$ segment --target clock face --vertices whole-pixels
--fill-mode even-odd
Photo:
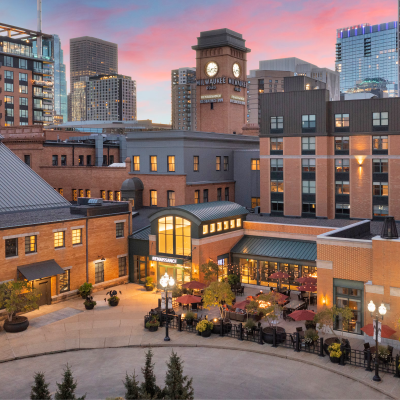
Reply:
[[[206,64],[205,71],[206,75],[210,77],[214,77],[218,72],[218,65],[216,62],[212,61],[211,61]]]
[[[233,74],[237,79],[240,76],[241,72],[241,71],[240,67],[238,63],[234,63],[233,66]]]

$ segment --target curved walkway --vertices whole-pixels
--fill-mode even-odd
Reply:
[[[183,372],[193,378],[193,385],[196,398],[209,399],[262,399],[266,398],[283,399],[384,399],[388,397],[375,389],[337,374],[333,374],[326,370],[298,362],[256,353],[240,352],[224,349],[186,348],[174,348],[185,362]],[[28,399],[35,371],[44,371],[52,393],[56,390],[56,381],[60,382],[63,366],[67,363],[72,367],[74,375],[78,380],[77,395],[87,393],[87,399],[103,399],[109,397],[124,396],[123,380],[127,371],[130,375],[135,369],[141,383],[142,379],[140,369],[144,364],[145,349],[133,348],[101,349],[41,356],[7,363],[7,368],[0,369],[0,380],[2,384],[2,399]],[[157,383],[163,387],[166,368],[165,362],[169,359],[171,348],[158,348],[153,350]]]
[[[122,352],[138,351],[143,353],[143,350],[136,350],[128,347],[150,347],[164,346],[164,328],[152,334],[143,328],[143,316],[152,308],[156,307],[159,294],[144,291],[143,287],[132,284],[117,287],[122,291],[120,306],[114,308],[108,307],[104,300],[105,291],[94,294],[98,304],[93,311],[85,311],[82,299],[78,298],[54,305],[42,307],[38,310],[28,314],[31,324],[27,331],[16,334],[0,333],[0,377],[7,376],[7,370],[20,362],[33,362],[26,359],[25,361],[20,359],[51,353],[62,353],[50,356],[59,360],[79,357],[87,352],[68,352],[72,350],[99,349],[125,347]],[[209,338],[202,338],[192,333],[182,332],[171,329],[170,334],[171,339],[170,346],[185,347],[193,347],[200,346],[215,349],[206,351],[243,350],[235,353],[237,355],[236,370],[239,375],[245,368],[258,369],[251,358],[266,357],[269,363],[273,356],[285,359],[280,361],[287,363],[297,360],[309,364],[299,367],[299,371],[308,370],[315,367],[320,367],[321,373],[329,373],[333,381],[340,375],[352,378],[354,384],[362,383],[370,388],[376,388],[383,393],[400,399],[400,380],[389,374],[381,373],[382,383],[376,383],[372,381],[373,372],[367,372],[362,368],[347,365],[341,366],[330,363],[328,356],[321,358],[315,355],[302,352],[296,354],[293,350],[280,347],[274,349],[269,345],[264,345],[213,335]],[[66,312],[66,308],[78,310],[79,313],[71,317],[43,326],[43,317],[40,324],[34,321],[38,317],[49,316],[49,313],[59,310]],[[240,361],[250,357],[250,364]],[[90,374],[97,375],[93,369]],[[207,362],[202,368],[208,368]],[[15,363],[8,361],[20,360]],[[114,360],[107,360],[113,364]],[[56,366],[61,367],[62,362]]]

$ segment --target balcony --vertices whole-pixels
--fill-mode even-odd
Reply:
[[[43,69],[42,68],[38,68],[34,67],[33,70],[35,73],[43,74]]]
[[[53,62],[53,59],[49,59],[49,57],[38,57],[32,50],[32,48],[26,46],[23,48],[17,48],[19,47],[14,48],[7,45],[8,46],[0,46],[0,52],[7,54],[13,54],[18,56],[41,60],[42,59],[48,61]]]
[[[39,116],[35,115],[33,117],[34,122],[35,121],[42,121],[44,120],[42,115]]]
[[[46,98],[53,99],[54,96],[53,93],[43,93],[43,97]]]
[[[41,92],[34,92],[33,95],[35,97],[43,97],[44,94]]]

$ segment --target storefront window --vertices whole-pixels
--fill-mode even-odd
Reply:
[[[228,276],[228,267],[229,261],[228,254],[226,254],[224,255],[218,256],[218,258],[217,262],[219,267],[218,276],[218,280],[220,281]]]
[[[159,253],[189,256],[191,253],[191,222],[180,217],[167,216],[159,219],[158,222],[158,249]]]
[[[244,283],[253,284],[257,284],[257,260],[240,259],[241,282]]]

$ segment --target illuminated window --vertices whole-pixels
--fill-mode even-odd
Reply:
[[[54,248],[60,248],[65,247],[65,232],[63,231],[59,231],[61,232],[54,232]]]
[[[199,156],[194,156],[193,159],[193,168],[194,172],[199,172]]]
[[[252,197],[251,200],[251,208],[255,208],[256,206],[260,206],[260,198],[258,197]]]
[[[221,156],[217,156],[216,159],[216,171],[220,171],[221,169]]]
[[[101,198],[104,200],[106,200],[106,191],[105,190],[101,190],[100,192],[101,194]]]
[[[72,232],[72,244],[74,245],[78,244],[82,244],[82,229],[73,229]]]
[[[271,192],[284,192],[284,185],[283,180],[272,180],[270,181],[271,187]]]
[[[348,128],[349,126],[349,114],[335,114],[335,128]]]
[[[235,228],[235,220],[230,220],[230,226],[231,230],[233,228]]]
[[[283,151],[283,138],[276,138],[276,137],[270,139],[270,150],[273,151]]]
[[[251,159],[251,170],[260,170],[260,159]]]
[[[315,159],[302,159],[302,172],[315,172]]]
[[[373,136],[373,150],[387,150],[388,148],[388,136]]]
[[[58,191],[61,196],[63,196],[63,189],[61,188],[59,188]]]
[[[200,190],[195,190],[194,195],[194,204],[196,204],[200,203]]]
[[[157,156],[150,156],[150,171],[155,172],[157,172]]]
[[[229,221],[225,221],[223,222],[224,230],[228,230],[229,228]]]
[[[155,190],[150,190],[150,206],[157,206],[157,191]]]
[[[181,255],[186,256],[191,255],[191,222],[180,217],[167,216],[159,219],[158,222],[158,249],[160,253]],[[175,252],[174,249],[174,235],[175,237]]]
[[[108,193],[108,199],[112,201],[113,201],[114,197],[113,195],[113,191],[109,190]]]
[[[68,292],[70,289],[70,270],[65,270],[65,272],[64,273],[59,275],[59,293],[61,293]]]
[[[338,194],[350,194],[350,188],[349,181],[335,181],[335,193]]]
[[[140,156],[133,156],[133,170],[136,171],[140,171]]]
[[[241,227],[241,219],[239,218],[237,219],[236,220],[236,225],[237,227]]]
[[[73,201],[77,201],[77,189],[72,189],[72,195]]]
[[[388,182],[373,182],[373,195],[376,196],[388,196]]]
[[[215,223],[211,223],[213,224],[210,224],[210,233],[214,233],[216,230],[216,228]]]
[[[90,189],[86,189],[86,197],[90,198],[91,197],[91,193]]]
[[[79,197],[84,197],[84,190],[83,189],[79,189]]]
[[[208,234],[208,225],[203,225],[203,234]]]
[[[342,151],[348,151],[349,149],[349,137],[335,137],[335,150]]]
[[[335,171],[338,172],[349,172],[349,159],[335,159]],[[304,167],[303,170],[304,172]],[[315,163],[315,160],[314,161]]]
[[[168,156],[168,172],[175,172],[175,156]]]
[[[26,236],[25,239],[25,254],[33,253],[37,252],[37,236],[35,235],[31,235],[33,236]]]
[[[117,201],[121,201],[121,192],[119,191],[115,191],[115,200]]]
[[[217,231],[222,231],[222,222],[217,222]]]

